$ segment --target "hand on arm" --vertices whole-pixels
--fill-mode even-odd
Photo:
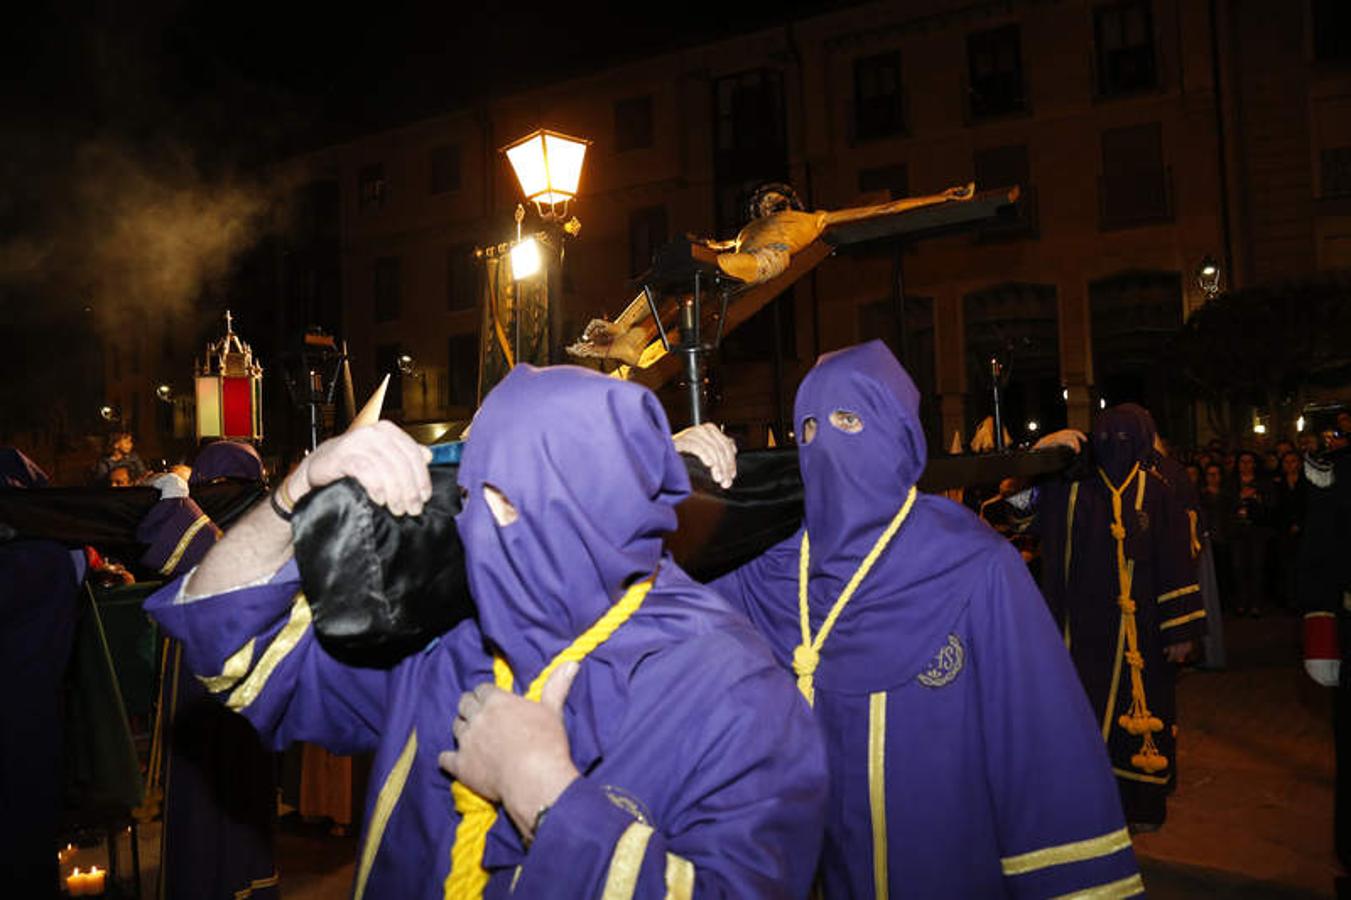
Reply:
[[[431,454],[391,422],[381,421],[373,426],[360,428],[324,442],[285,479],[278,491],[293,504],[310,491],[346,477],[355,478],[374,502],[386,506],[394,515],[419,514],[432,492],[427,466]],[[266,577],[282,566],[292,553],[290,524],[278,516],[268,503],[260,503],[238,522],[205,557],[186,585],[187,594],[199,596],[214,594]]]
[[[736,442],[723,434],[719,427],[710,422],[684,429],[673,436],[676,452],[694,455],[709,468],[715,482],[725,489],[730,488],[736,475]]]
[[[1076,429],[1064,429],[1047,434],[1035,443],[1032,449],[1037,450],[1055,446],[1067,447],[1076,453],[1080,452],[1082,446],[1087,440],[1087,436],[1082,432]]]

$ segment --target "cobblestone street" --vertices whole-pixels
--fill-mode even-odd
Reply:
[[[1135,843],[1152,897],[1296,898],[1332,896],[1336,868],[1332,848],[1333,759],[1330,691],[1317,687],[1304,674],[1298,658],[1299,619],[1274,613],[1262,619],[1229,619],[1225,624],[1230,666],[1223,672],[1188,671],[1179,683],[1180,785],[1170,802],[1167,824],[1157,833],[1137,836]]]

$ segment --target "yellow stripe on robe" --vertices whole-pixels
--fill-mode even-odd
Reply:
[[[1006,876],[1021,875],[1048,867],[1080,862],[1111,855],[1132,846],[1128,829],[1124,827],[1116,831],[1094,838],[1047,847],[1001,859],[1001,867]]]
[[[649,826],[635,820],[625,831],[616,843],[602,895],[602,900],[630,900],[635,892],[649,841],[654,830]]]
[[[288,621],[265,649],[254,670],[242,684],[232,692],[226,702],[228,707],[238,712],[246,708],[261,694],[274,670],[290,653],[310,626],[313,614],[302,591],[296,595]]]
[[[1137,874],[1107,884],[1089,888],[1052,898],[1052,900],[1123,900],[1143,894],[1145,889],[1141,876]]]

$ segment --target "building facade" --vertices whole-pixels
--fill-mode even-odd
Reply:
[[[975,181],[980,189],[1020,184],[1024,197],[1014,221],[904,247],[889,244],[838,254],[726,339],[714,364],[714,416],[751,447],[788,428],[794,387],[818,353],[877,336],[893,345],[925,395],[926,429],[944,447],[990,411],[989,358],[1010,362],[1005,419],[1017,439],[1063,424],[1085,427],[1097,405],[1131,398],[1147,403],[1167,433],[1189,440],[1197,427],[1162,353],[1168,337],[1205,298],[1196,275],[1204,259],[1216,262],[1224,289],[1351,265],[1351,32],[1346,3],[1218,0],[1001,0],[869,3],[620,65],[330,147],[286,164],[337,200],[335,236],[308,257],[291,255],[286,282],[334,292],[360,395],[387,372],[397,375],[391,413],[407,422],[467,418],[476,401],[480,284],[474,249],[509,239],[519,192],[500,147],[541,126],[592,139],[574,210],[584,225],[565,253],[560,316],[569,339],[593,316],[614,316],[628,301],[653,249],[684,232],[730,238],[743,223],[743,199],[761,182],[787,179],[813,208],[838,208]]]

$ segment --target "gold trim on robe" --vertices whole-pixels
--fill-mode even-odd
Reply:
[[[874,692],[869,697],[868,777],[872,830],[874,886],[874,894],[877,900],[887,900],[889,891],[885,780],[885,755],[887,696],[886,692]]]
[[[416,755],[418,744],[417,734],[414,727],[379,791],[366,834],[355,881],[353,900],[362,900],[370,872],[390,817],[401,795]]]
[[[1123,900],[1143,894],[1145,890],[1142,877],[1138,873],[1124,879],[1052,898],[1052,900]]]
[[[692,862],[669,851],[666,855],[666,869],[665,873],[666,897],[670,900],[692,900],[695,882],[695,868]]]
[[[288,621],[266,648],[253,671],[243,683],[233,691],[226,702],[229,708],[238,712],[248,707],[261,693],[274,670],[294,648],[310,626],[312,615],[304,593],[300,592],[296,595]]]
[[[602,894],[602,900],[630,900],[635,892],[649,841],[653,831],[652,827],[636,821],[628,826],[615,845]]]
[[[1165,621],[1160,625],[1160,630],[1164,630],[1180,626],[1205,617],[1206,613],[1205,609],[1200,609],[1191,613],[1173,618]]]
[[[217,676],[197,676],[198,680],[212,693],[220,693],[230,689],[247,674],[252,664],[256,638],[251,638],[246,644],[228,658],[223,665],[221,674]]]
[[[1006,876],[1021,875],[1048,867],[1081,862],[1114,854],[1131,847],[1131,839],[1128,829],[1124,827],[1116,831],[1094,838],[1044,848],[1001,859],[1001,867]]]
[[[1163,594],[1158,596],[1157,602],[1161,603],[1176,599],[1180,597],[1199,592],[1199,584],[1191,584]]]

